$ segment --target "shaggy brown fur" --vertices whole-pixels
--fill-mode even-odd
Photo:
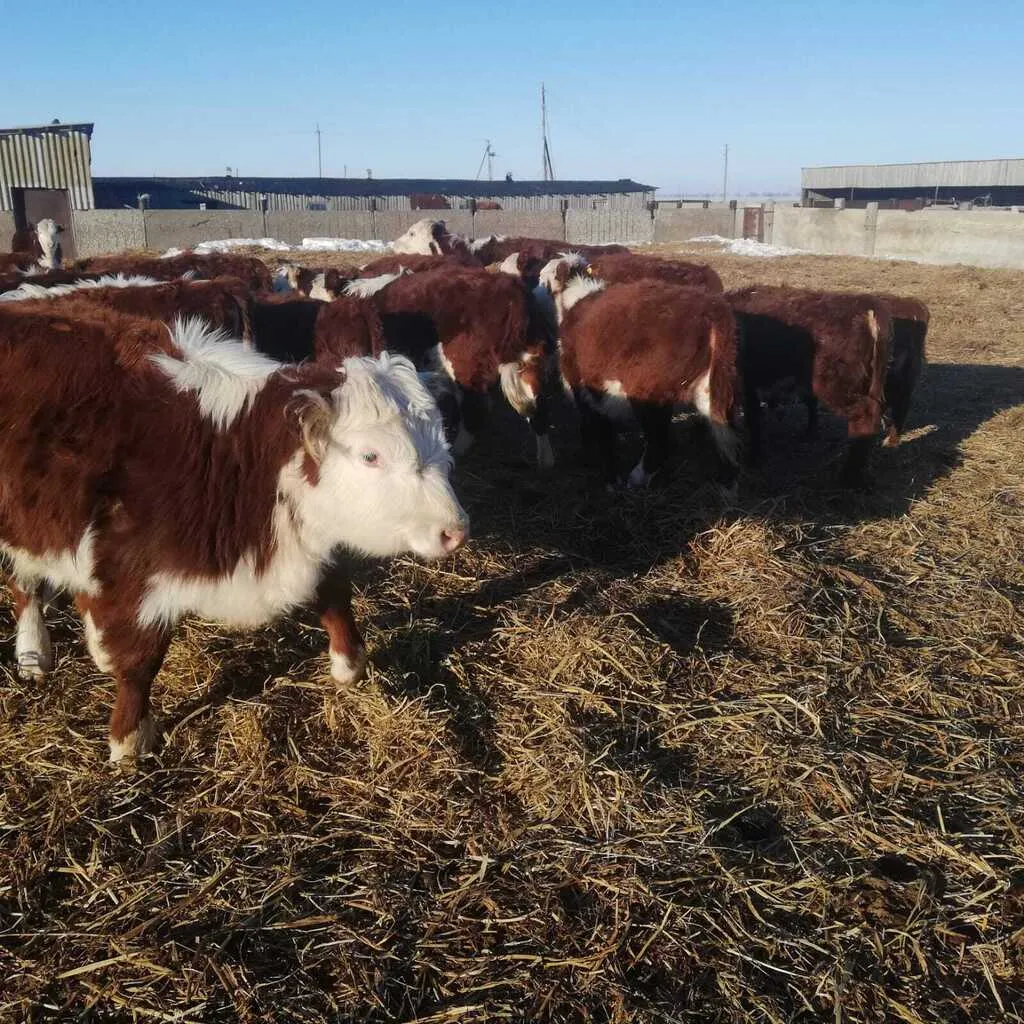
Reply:
[[[629,253],[615,253],[597,256],[589,260],[588,273],[611,284],[651,279],[661,280],[684,286],[698,287],[715,294],[723,293],[722,279],[710,266]]]
[[[118,255],[87,258],[77,262],[76,269],[109,274],[118,273],[147,276],[160,280],[172,280],[191,272],[197,277],[209,279],[224,276],[239,278],[254,290],[268,290],[272,287],[271,271],[267,264],[254,257],[215,253],[207,255],[184,253],[177,256],[165,258]]]
[[[479,266],[478,261],[467,256],[464,250],[444,255],[396,254],[382,256],[359,268],[355,275],[360,278],[369,278],[386,274],[398,273],[403,270],[413,273],[450,267],[472,267]]]
[[[608,478],[616,478],[612,441],[615,423],[628,404],[645,433],[646,450],[632,482],[645,482],[663,465],[667,452],[673,407],[679,402],[697,403],[710,422],[719,449],[728,463],[736,457],[731,424],[737,387],[735,321],[726,302],[706,292],[652,279],[606,287],[579,300],[566,311],[560,325],[562,377],[577,399],[587,442],[599,448]]]

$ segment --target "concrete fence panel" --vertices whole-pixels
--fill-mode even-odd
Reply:
[[[773,244],[815,252],[860,256],[870,255],[871,233],[868,229],[874,211],[861,210],[818,209],[777,206],[774,211],[772,237]]]
[[[566,217],[566,239],[568,243],[595,244],[622,243],[650,244],[654,238],[653,221],[647,210],[614,209],[568,210]]]
[[[511,236],[523,236],[561,241],[565,239],[565,225],[560,211],[495,211],[486,210],[475,213],[473,231],[476,238],[486,237],[492,234]]]
[[[268,211],[266,215],[266,235],[291,244],[299,244],[305,238],[341,238],[372,239],[372,219],[370,211]]]
[[[145,248],[146,240],[142,212],[135,210],[103,210],[74,211],[72,215],[72,226],[77,254],[79,258]]]
[[[263,214],[259,211],[145,211],[146,247],[162,251],[171,247],[187,248],[204,241],[234,238],[263,238]]]
[[[926,209],[918,211],[878,210],[874,254],[881,257],[901,257],[937,263],[964,263],[978,266],[1012,268],[1024,268],[1024,215],[1007,211],[955,211]]]
[[[11,251],[11,244],[15,228],[15,220],[12,212],[6,211],[0,211],[0,251],[8,252]]]
[[[684,207],[675,209],[660,207],[656,212],[654,223],[653,240],[657,242],[668,242],[685,241],[698,236],[715,235],[731,238],[736,236],[737,232],[735,211],[727,207],[718,206],[705,209],[699,206]],[[742,231],[742,222],[738,228]]]

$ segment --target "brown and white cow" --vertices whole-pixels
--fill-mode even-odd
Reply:
[[[405,272],[413,273],[449,267],[478,267],[479,263],[460,252],[440,255],[396,254],[381,256],[358,268],[354,276],[360,278],[375,277],[385,274],[393,274]]]
[[[179,619],[191,614],[241,627],[256,627],[296,607],[313,603],[329,636],[332,675],[350,681],[363,672],[365,651],[350,605],[350,581],[330,561],[339,546],[380,558],[407,551],[437,559],[458,548],[467,537],[468,521],[448,481],[450,461],[437,408],[407,360],[390,356],[348,359],[339,366],[282,366],[194,320],[163,324],[93,306],[94,317],[66,317],[51,303],[43,313],[11,305],[0,308],[0,543],[12,567],[19,672],[34,679],[44,676],[53,662],[38,595],[45,585],[70,589],[84,620],[88,647],[99,669],[114,675],[119,688],[109,727],[112,761],[150,750],[154,735],[149,692]]]
[[[249,312],[251,300],[249,290],[241,281],[231,278],[219,278],[212,280],[178,280],[163,282],[141,277],[114,275],[45,289],[28,282],[12,292],[0,294],[0,302],[27,301],[35,303],[58,302],[62,313],[92,304],[169,323],[175,318],[200,317],[212,326],[248,342],[253,341]]]
[[[471,253],[468,241],[460,235],[449,231],[445,221],[426,218],[415,223],[402,235],[392,242],[392,252],[399,254],[443,255],[460,254],[472,263],[477,262]]]
[[[234,277],[243,281],[254,290],[272,290],[273,284],[270,268],[258,258],[228,253],[201,254],[186,252],[170,257],[137,256],[124,254],[92,257],[77,261],[76,268],[91,273],[119,274],[149,277],[160,280],[168,280],[188,276],[206,279],[218,277]]]
[[[0,270],[6,271],[21,268],[28,272],[34,272],[41,268],[48,271],[59,269],[62,262],[62,250],[60,237],[65,229],[50,218],[43,218],[37,224],[15,231],[12,240],[12,253],[0,256]]]
[[[759,454],[761,435],[760,391],[791,381],[808,407],[808,434],[815,430],[818,401],[847,421],[849,446],[842,474],[843,483],[861,483],[886,409],[886,386],[892,334],[892,316],[888,302],[871,294],[820,292],[776,286],[753,286],[727,293],[725,298],[736,314],[740,331],[739,365],[744,384],[744,409],[751,460]]]
[[[338,298],[342,293],[344,287],[355,274],[334,268],[306,267],[290,263],[280,265],[273,275],[273,292],[284,294],[296,294],[304,297],[326,302]]]
[[[607,484],[617,481],[614,440],[618,427],[638,423],[645,437],[644,454],[627,478],[629,486],[646,486],[665,464],[669,450],[671,421],[677,404],[692,404],[708,422],[721,460],[721,483],[730,491],[736,482],[738,440],[733,425],[737,389],[735,320],[725,300],[705,291],[652,279],[610,286],[599,278],[579,273],[580,261],[565,257],[550,262],[541,273],[542,283],[553,293],[559,321],[562,378],[579,408],[585,443],[602,461]]]
[[[665,281],[683,286],[701,288],[716,295],[724,291],[721,278],[713,268],[707,265],[659,258],[651,256],[631,253],[612,253],[588,258],[589,267],[587,272],[611,284],[653,279]]]
[[[497,385],[513,409],[529,422],[535,436],[538,467],[546,470],[554,463],[550,441],[547,386],[549,350],[545,323],[530,292],[518,281],[480,269],[448,267],[415,274],[396,274],[352,281],[345,294],[370,300],[384,316],[410,318],[410,325],[425,317],[433,324],[439,342],[428,367],[447,375],[460,391],[462,412],[459,435],[454,448],[457,455],[467,450],[486,419],[488,392]]]

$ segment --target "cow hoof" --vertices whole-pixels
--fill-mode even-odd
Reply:
[[[110,736],[110,764],[116,764],[126,760],[132,760],[151,752],[154,745],[156,732],[154,721],[149,715],[139,721],[138,727],[120,740]]]
[[[354,658],[340,652],[330,651],[331,676],[337,682],[344,684],[349,684],[357,682],[365,675],[367,660],[365,649],[360,648]]]
[[[17,674],[23,680],[29,682],[38,682],[44,680],[52,670],[52,654],[48,649],[41,651],[20,651],[17,656]]]
[[[627,480],[627,486],[631,488],[643,488],[648,486],[652,478],[644,469],[642,463],[639,464],[631,471]]]

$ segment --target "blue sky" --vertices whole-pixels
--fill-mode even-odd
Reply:
[[[796,190],[801,165],[1024,156],[1024,62],[1021,58],[1024,3],[979,1],[966,7],[943,0],[759,3],[741,0],[694,4],[593,0],[588,4],[453,2],[270,3],[266,0],[143,4],[113,1],[9,5],[5,13],[5,75],[16,86],[0,88],[0,123],[9,126],[60,120],[94,120],[93,165],[95,175],[216,174],[230,164],[243,175],[315,175],[314,123],[321,122],[325,175],[392,176],[473,177],[489,136],[497,153],[494,176],[540,177],[539,83],[547,83],[555,176],[635,179],[688,195],[721,190],[722,144],[729,143],[731,192]]]

